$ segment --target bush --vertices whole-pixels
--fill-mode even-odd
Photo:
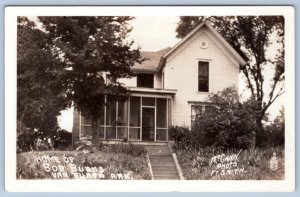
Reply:
[[[65,130],[61,130],[55,131],[53,135],[51,136],[47,136],[42,132],[37,131],[39,130],[34,129],[34,130],[29,128],[25,126],[22,122],[18,121],[17,124],[17,152],[24,152],[36,150],[50,150],[55,148],[58,149],[64,149],[69,148],[72,142],[72,134],[69,132]]]
[[[52,139],[53,139],[54,148],[57,149],[64,150],[68,148],[72,145],[72,133],[65,130],[58,130],[56,134],[54,135]]]
[[[261,133],[261,147],[273,146],[274,147],[279,146],[283,146],[285,141],[285,127],[284,114],[283,110],[281,110],[281,114],[269,125],[265,127],[264,132]]]
[[[211,148],[226,149],[246,149],[252,147],[254,144],[254,136],[256,128],[255,119],[255,103],[253,100],[249,100],[243,103],[241,102],[236,89],[233,87],[211,95],[206,102],[208,103],[204,113],[197,114],[195,121],[190,132],[187,127],[178,127],[178,126],[171,128],[171,136],[175,142],[175,149],[195,149],[197,150],[209,147]]]
[[[135,145],[130,142],[128,144],[122,143],[118,143],[110,145],[108,151],[115,153],[121,153],[133,156],[145,156],[147,153],[147,151],[144,146],[139,145]]]
[[[217,147],[225,149],[245,149],[253,146],[254,140],[254,134],[256,129],[255,118],[255,102],[252,100],[243,103],[241,102],[236,89],[232,87],[233,88],[227,88],[222,91],[212,95],[208,97],[208,102],[213,104],[204,112],[206,113],[198,115],[196,118],[195,124],[192,131],[193,139],[194,146],[199,147]]]

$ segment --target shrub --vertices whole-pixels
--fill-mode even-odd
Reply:
[[[284,112],[285,111],[281,110],[281,114],[269,125],[265,127],[264,132],[261,133],[261,145],[262,147],[273,146],[273,147],[278,146],[283,146],[285,141],[285,127],[284,116]]]
[[[194,149],[198,150],[206,147],[222,149],[245,149],[254,146],[254,136],[256,128],[255,119],[255,100],[249,100],[243,103],[242,103],[235,88],[231,87],[210,96],[207,101],[207,106],[204,113],[197,114],[191,131],[185,127],[180,127],[176,126],[171,128],[171,136],[175,143],[174,147],[177,149]]]
[[[72,134],[65,130],[52,131],[55,132],[49,136],[35,129],[31,129],[25,126],[22,122],[18,121],[17,124],[17,152],[24,152],[36,150],[48,150],[56,148],[57,149],[65,149],[69,147],[71,145],[72,141]]]
[[[121,153],[133,156],[145,156],[147,152],[147,151],[144,146],[139,145],[135,145],[130,142],[126,144],[124,143],[117,143],[110,145],[108,151],[115,153]]]
[[[227,88],[222,91],[212,95],[208,97],[208,102],[212,103],[211,107],[202,114],[196,117],[195,124],[192,131],[193,139],[194,146],[199,147],[217,147],[225,149],[245,149],[253,146],[254,138],[254,133],[256,128],[255,119],[255,104],[252,99],[243,103],[241,102],[236,89],[234,87],[230,88]]]
[[[64,150],[70,147],[72,143],[72,133],[69,132],[65,130],[58,130],[56,134],[54,135],[52,139],[53,139],[52,142],[53,140],[54,148],[57,149]]]

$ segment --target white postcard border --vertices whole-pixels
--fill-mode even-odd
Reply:
[[[131,192],[142,191],[198,191],[221,192],[245,191],[258,192],[264,191],[271,192],[276,192],[293,191],[295,188],[295,17],[295,9],[291,6],[228,6],[173,6],[105,6],[101,7],[65,6],[42,7],[35,6],[27,7],[6,7],[5,12],[5,187],[7,191],[32,191],[39,192],[54,191],[61,192],[78,191],[85,192],[108,191],[116,192],[125,191]],[[157,16],[170,16],[199,15],[204,15],[283,15],[285,18],[286,49],[285,85],[286,89],[285,98],[286,119],[285,154],[285,180],[259,181],[261,180],[249,181],[245,180],[239,181],[220,181],[204,180],[188,181],[184,180],[176,181],[143,181],[77,180],[17,180],[16,177],[16,71],[17,16],[55,16],[63,15],[68,16],[106,15]]]

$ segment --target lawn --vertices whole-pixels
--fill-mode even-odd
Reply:
[[[223,152],[212,149],[202,150],[198,151],[194,150],[174,150],[177,155],[178,160],[183,172],[183,176],[188,180],[280,180],[284,179],[284,152],[283,148],[269,148],[267,149],[234,150],[232,150]],[[277,157],[274,159],[273,155]]]
[[[96,150],[92,151],[88,150],[82,150],[78,151],[36,151],[20,153],[17,154],[17,179],[99,179],[136,180],[146,180],[151,178],[148,171],[147,160],[145,155],[140,156],[136,156],[120,153],[113,153],[104,150],[102,151]]]

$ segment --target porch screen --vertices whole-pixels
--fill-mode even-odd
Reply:
[[[87,138],[91,139],[92,137],[92,122],[90,116],[86,115],[82,115],[81,118],[81,122],[80,126],[81,124],[80,133],[80,138]]]
[[[130,114],[129,131],[129,139],[132,140],[140,140],[140,115],[141,111],[140,109],[141,105],[140,101],[140,97],[131,97],[130,100]]]
[[[168,127],[167,123],[168,119],[167,106],[167,99],[165,98],[157,98],[157,106],[156,117],[157,117],[156,124],[156,140],[159,141],[167,141],[167,137]]]
[[[128,118],[128,104],[127,102],[123,102],[119,101],[117,104],[118,111],[117,116],[118,117],[117,120],[116,125],[117,123],[117,139],[127,139],[128,127],[127,128]]]
[[[115,132],[116,126],[116,102],[114,101],[107,101],[106,106],[106,138],[109,139],[116,139],[116,130]]]

